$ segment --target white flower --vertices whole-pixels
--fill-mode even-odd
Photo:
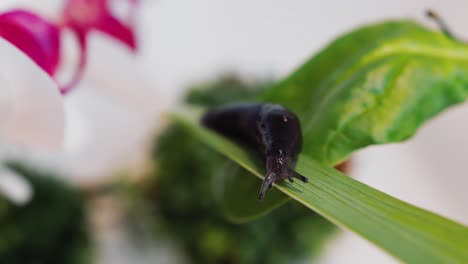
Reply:
[[[49,76],[28,57],[14,46],[5,40],[0,38],[0,155],[0,161],[13,158],[17,158],[19,153],[39,150],[44,151],[56,151],[61,149],[64,135],[64,112],[62,99],[57,85]],[[14,173],[0,166],[0,192],[7,195],[13,202],[24,203],[31,197],[31,190],[21,177],[15,177]]]

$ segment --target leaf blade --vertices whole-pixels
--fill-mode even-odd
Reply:
[[[338,225],[349,229],[375,244],[388,252],[404,261],[410,262],[437,263],[462,263],[468,261],[468,228],[460,224],[392,197],[344,175],[333,169],[320,164],[302,154],[299,160],[297,170],[310,179],[308,185],[297,181],[293,184],[282,182],[274,185],[279,190]],[[203,142],[231,159],[258,177],[263,178],[263,170],[250,160],[249,154],[231,142],[202,127],[195,122],[181,116],[175,116],[176,121],[188,127]]]

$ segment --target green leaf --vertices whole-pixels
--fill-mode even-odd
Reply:
[[[262,95],[261,100],[284,104],[299,115],[303,126],[304,144],[304,153],[325,164],[335,165],[344,160],[354,151],[369,145],[403,141],[411,137],[423,123],[449,106],[464,101],[468,94],[468,45],[451,40],[439,32],[431,31],[411,21],[393,21],[363,27],[338,38],[292,74]]]
[[[214,187],[216,198],[225,217],[232,222],[237,223],[245,223],[268,213],[287,202],[290,198],[277,190],[274,189],[268,193],[268,199],[261,202],[252,202],[258,200],[259,185],[260,187],[261,181],[257,178],[251,177],[249,172],[240,166],[233,162],[228,162],[224,168],[218,173],[223,174],[216,177],[214,177]]]
[[[297,181],[293,185],[284,181],[275,185],[279,190],[338,225],[351,230],[395,256],[406,262],[413,263],[468,263],[468,228],[455,222],[392,197],[344,175],[336,170],[323,165],[301,154],[297,168],[298,172],[309,178],[309,183],[305,184]],[[176,121],[190,129],[200,140],[237,163],[258,177],[263,178],[264,169],[260,167],[251,160],[249,153],[222,137],[202,127],[198,123],[181,116],[175,116]],[[255,199],[252,203],[259,202]]]

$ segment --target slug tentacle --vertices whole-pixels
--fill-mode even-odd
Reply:
[[[290,172],[294,178],[296,178],[304,182],[304,183],[308,183],[308,178],[291,169],[290,168]]]
[[[269,173],[271,174],[267,174],[267,175],[262,183],[261,190],[260,189],[259,199],[262,200],[263,200],[266,192],[268,188],[271,189],[273,184],[274,180],[275,177],[273,173]]]
[[[302,147],[302,135],[299,121],[296,115],[280,105],[274,104],[244,104],[232,105],[215,109],[205,114],[202,119],[202,124],[211,129],[227,137],[254,148],[259,152],[265,163],[267,172],[264,180],[260,189],[259,200],[264,199],[267,188],[272,188],[274,182],[287,179],[292,183],[295,178],[307,183],[307,178],[294,171],[295,164],[299,153]]]

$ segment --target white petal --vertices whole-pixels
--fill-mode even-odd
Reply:
[[[33,190],[29,183],[23,177],[18,175],[14,172],[4,167],[0,167],[0,196],[4,196],[12,202],[18,205],[23,205],[30,201],[33,195]]]
[[[57,84],[38,66],[28,57],[14,46],[0,37],[0,139],[10,141],[31,148],[36,148],[48,150],[55,150],[61,148],[63,139],[64,129],[64,117],[63,102]]]

